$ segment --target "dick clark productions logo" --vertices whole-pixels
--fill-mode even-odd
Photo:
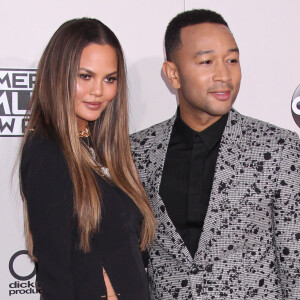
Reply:
[[[21,268],[19,267],[20,262],[18,260],[23,258],[28,259],[28,251],[24,250],[20,250],[13,254],[9,262],[9,270],[11,274],[16,280],[9,284],[9,296],[17,295],[32,294],[37,294],[41,291],[36,286],[35,280],[32,280],[36,274],[35,266],[32,271],[32,269],[27,270],[27,267],[24,268],[24,261],[22,261]],[[23,269],[22,271],[19,269]]]
[[[26,111],[32,91],[34,86],[36,74],[36,69],[0,69],[0,137],[23,136],[28,120],[26,117]]]
[[[292,106],[291,104],[292,115],[294,119],[299,128],[300,126],[300,84],[295,91],[292,100]]]

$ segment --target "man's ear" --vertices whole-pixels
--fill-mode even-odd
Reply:
[[[174,89],[179,89],[180,87],[180,82],[178,74],[177,67],[175,63],[169,61],[165,61],[162,68],[165,75],[168,80]]]

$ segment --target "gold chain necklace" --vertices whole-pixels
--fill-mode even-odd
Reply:
[[[87,143],[83,141],[82,141],[85,147],[86,147],[94,161],[100,166],[102,173],[104,177],[111,178],[108,168],[102,166],[99,162],[97,158],[96,152],[95,151],[91,145],[90,147],[89,140],[90,139],[87,139]],[[87,138],[90,136],[90,132],[88,127],[86,127],[85,130],[81,131],[78,131],[78,136],[81,137]]]
[[[88,127],[87,127],[82,131],[78,130],[78,136],[81,137],[89,137],[90,136],[90,132]]]

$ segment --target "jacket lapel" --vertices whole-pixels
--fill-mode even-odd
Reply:
[[[172,243],[169,243],[167,247],[164,244],[164,250],[168,251],[172,256],[183,262],[192,264],[194,261],[204,266],[210,262],[206,257],[211,257],[217,252],[223,250],[213,245],[218,234],[216,230],[223,230],[222,217],[224,221],[224,213],[239,211],[240,207],[240,203],[236,203],[228,200],[235,184],[235,179],[240,169],[240,159],[244,150],[240,148],[247,143],[242,139],[246,139],[246,135],[242,134],[242,116],[236,111],[233,108],[229,114],[227,123],[221,140],[219,153],[216,164],[214,180],[212,188],[210,200],[202,232],[194,259],[191,256],[181,237],[178,233],[167,212],[163,201],[159,194],[159,191],[165,159],[171,134],[176,116],[176,115],[156,131],[156,139],[152,146],[149,156],[148,176],[147,189],[157,222],[157,237],[167,235]],[[158,237],[156,242],[160,243]]]
[[[149,161],[151,162],[147,171],[149,180],[147,184],[147,190],[157,222],[156,233],[157,237],[156,240],[159,244],[161,239],[165,235],[169,236],[169,241],[164,241],[165,245],[169,242],[168,247],[164,246],[164,249],[179,260],[186,263],[187,261],[192,262],[192,258],[180,235],[178,233],[167,212],[163,201],[159,194],[159,190],[161,182],[165,159],[171,134],[176,117],[176,114],[167,122],[155,132],[156,136],[155,142],[152,144],[151,151],[149,155]]]
[[[204,264],[210,263],[208,257],[217,257],[217,251],[224,251],[218,247],[218,238],[221,232],[229,230],[227,222],[229,218],[235,218],[234,213],[239,214],[240,210],[240,203],[230,200],[230,194],[234,189],[237,176],[241,169],[240,164],[240,159],[244,152],[240,145],[246,145],[242,140],[246,137],[242,133],[242,128],[241,124],[242,120],[242,115],[232,109],[231,111],[221,140],[219,152],[216,164],[214,180],[209,203],[202,233],[199,241],[198,248],[195,256],[195,260],[200,261],[205,259]],[[223,240],[223,244],[227,242],[226,240]]]

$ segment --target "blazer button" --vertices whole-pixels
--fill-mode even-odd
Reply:
[[[193,266],[191,270],[191,273],[194,275],[196,275],[199,271],[198,267],[194,266]]]

